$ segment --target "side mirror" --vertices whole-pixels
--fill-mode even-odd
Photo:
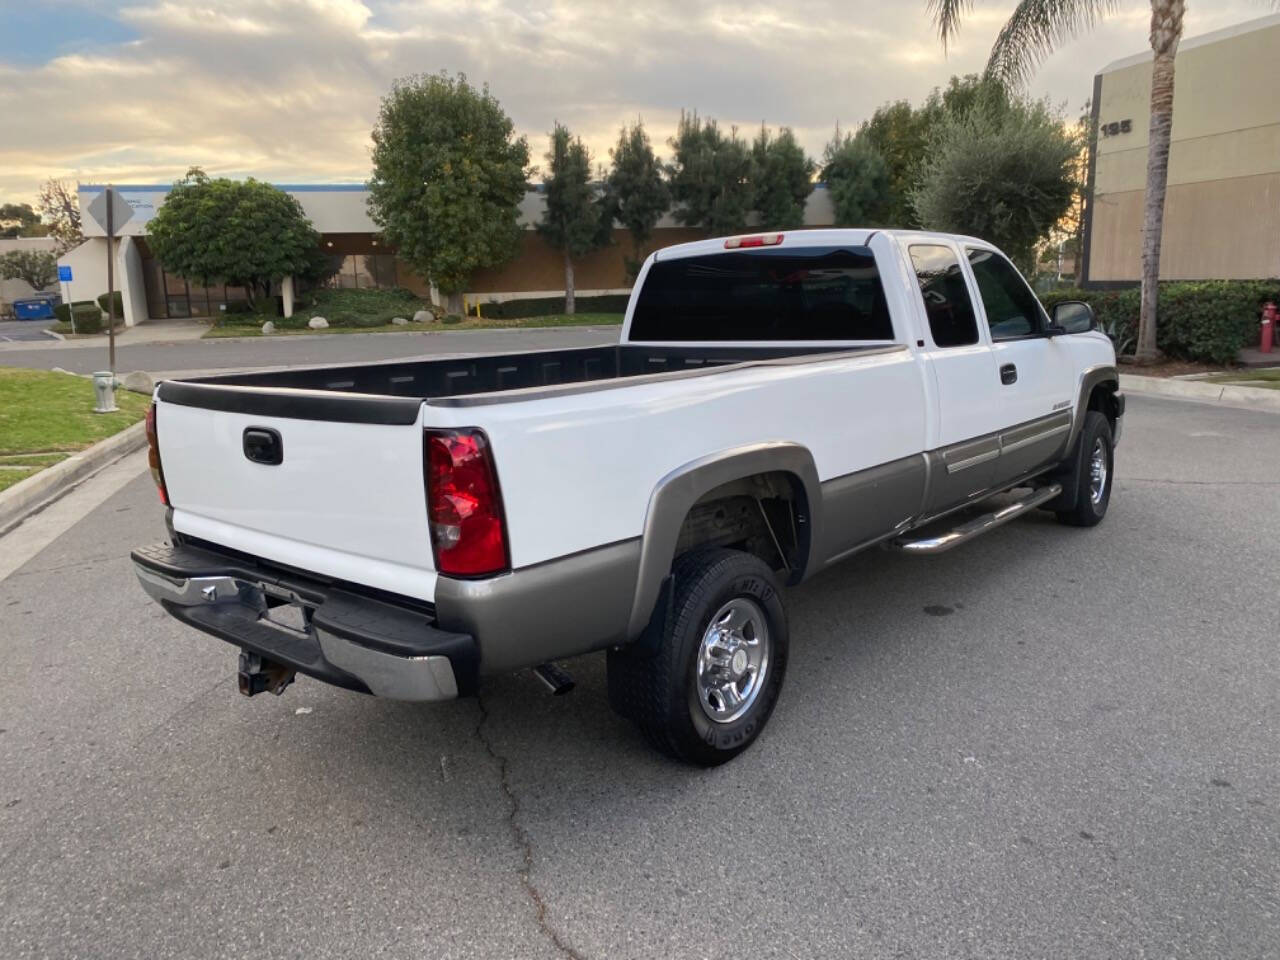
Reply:
[[[1096,316],[1091,305],[1082,301],[1061,301],[1053,307],[1050,327],[1046,331],[1047,336],[1067,335],[1088,332],[1097,328]]]

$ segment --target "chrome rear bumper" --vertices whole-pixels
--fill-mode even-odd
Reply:
[[[252,562],[229,558],[197,548],[162,545],[135,550],[131,556],[141,587],[177,619],[238,646],[325,682],[391,699],[414,701],[450,700],[474,687],[477,658],[475,641],[468,635],[440,630],[425,611],[361,595],[333,585],[256,568]],[[272,614],[288,605],[298,609],[290,624]]]

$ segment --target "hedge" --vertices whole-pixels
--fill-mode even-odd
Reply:
[[[64,323],[71,323],[73,310],[75,321],[74,325],[77,333],[97,333],[103,329],[102,311],[94,301],[77,301],[70,304],[63,303],[56,306],[54,312],[57,319]]]
[[[123,310],[122,292],[117,290],[111,296],[114,301],[115,308],[114,315],[117,319],[122,319],[124,315]],[[109,313],[108,298],[108,293],[103,293],[97,297],[97,303],[103,314]]]
[[[1262,304],[1268,301],[1280,302],[1280,280],[1251,281],[1227,281],[1162,282],[1159,289],[1157,347],[1170,358],[1217,364],[1234,363],[1241,348],[1257,344]],[[1041,296],[1047,309],[1064,300],[1084,300],[1093,306],[1100,325],[1112,338],[1118,354],[1132,354],[1135,345],[1140,307],[1140,288],[1132,287],[1120,290],[1067,289],[1051,291]]]
[[[504,319],[515,319],[564,314],[565,298],[560,296],[549,298],[531,298],[479,303],[480,312],[485,318]],[[629,299],[628,293],[619,295],[581,296],[575,298],[575,310],[584,313],[624,313]],[[475,315],[475,305],[471,303],[468,313]]]

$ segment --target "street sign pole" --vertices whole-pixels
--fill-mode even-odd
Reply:
[[[116,364],[114,331],[116,315],[114,300],[114,280],[115,234],[117,229],[133,217],[133,208],[128,202],[120,198],[114,187],[108,185],[85,210],[104,229],[107,241],[108,315],[109,359],[110,370],[94,373],[95,389],[100,397],[95,412],[109,412],[115,409],[114,392]]]
[[[107,201],[106,206],[107,265],[108,293],[109,368],[113,378],[116,372],[116,362],[114,328],[115,324],[114,291],[114,188],[108,184],[106,188]]]

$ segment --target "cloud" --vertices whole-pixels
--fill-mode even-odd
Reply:
[[[978,71],[1012,2],[980,4],[945,54],[925,14],[925,0],[841,0],[698,2],[670,0],[552,0],[538,4],[503,0],[139,0],[116,5],[100,0],[92,8],[126,25],[135,40],[99,47],[87,43],[41,64],[0,65],[0,114],[6,118],[6,136],[0,143],[0,201],[29,199],[48,175],[121,182],[171,181],[195,163],[214,173],[290,182],[364,180],[369,172],[369,138],[380,100],[394,78],[416,72],[463,71],[475,82],[486,82],[529,139],[535,163],[544,151],[546,134],[558,119],[582,135],[602,163],[620,125],[642,116],[656,145],[664,148],[683,107],[751,132],[761,123],[792,126],[809,152],[818,154],[837,120],[848,129],[889,99],[919,100],[954,74]],[[1090,94],[1094,71],[1110,61],[1146,46],[1146,5],[1136,3],[1046,61],[1031,90],[1075,111]],[[1188,35],[1251,18],[1260,11],[1247,0],[1230,0],[1188,17]]]

